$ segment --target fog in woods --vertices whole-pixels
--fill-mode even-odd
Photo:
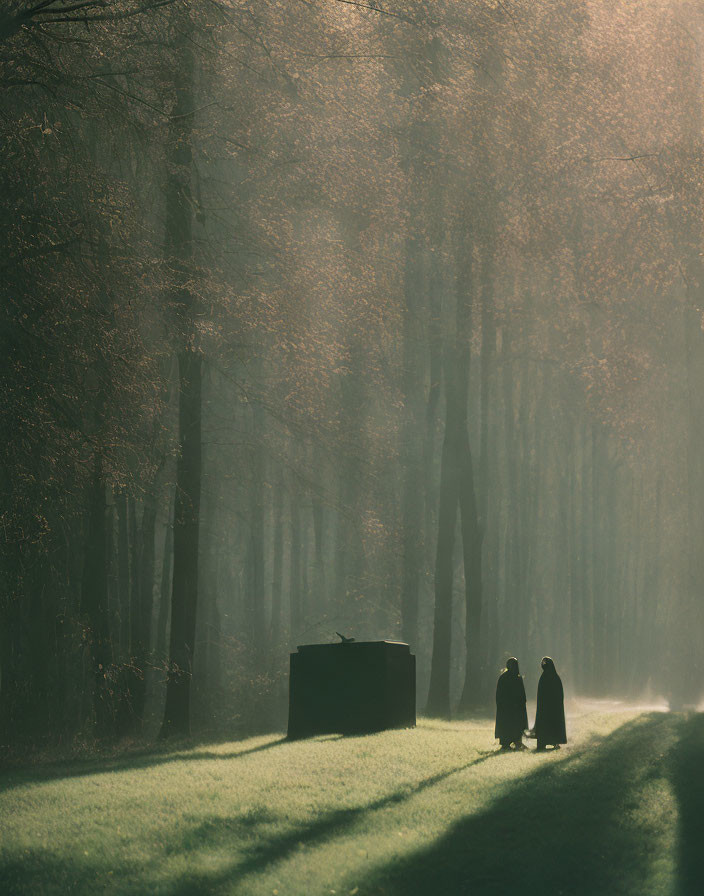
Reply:
[[[0,377],[0,744],[215,731],[239,734],[282,729],[286,723],[289,654],[298,645],[350,638],[404,640],[416,655],[418,713],[458,719],[492,707],[497,675],[510,655],[518,657],[533,695],[543,654],[554,657],[569,696],[697,706],[704,691],[704,279],[702,229],[704,12],[696,2],[564,0],[196,2],[9,2],[0,10]]]

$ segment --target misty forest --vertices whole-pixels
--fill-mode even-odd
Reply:
[[[1,0],[0,25],[0,889],[3,894],[451,894],[700,894],[704,883],[704,505],[704,5],[684,0]],[[353,718],[352,683],[373,678],[371,650],[398,650],[401,641],[415,658],[409,723],[311,729],[311,737],[292,738],[293,657],[305,645],[297,658],[332,657],[306,679],[323,714]],[[553,657],[564,687],[568,743],[536,754],[532,721],[543,656]],[[502,751],[494,738],[498,675],[518,657],[531,720]],[[339,662],[350,660],[351,679],[338,691]]]

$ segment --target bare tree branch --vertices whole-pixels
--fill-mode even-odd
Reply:
[[[357,0],[333,0],[333,2],[341,3],[352,6],[373,11],[381,15],[389,16],[404,22],[404,23],[418,26],[425,23],[421,23],[400,14],[382,8],[374,5],[357,2]]]
[[[0,43],[8,39],[24,28],[79,22],[85,23],[118,21],[138,17],[165,6],[171,5],[177,0],[152,0],[152,2],[140,2],[121,10],[111,9],[114,0],[42,0],[35,5],[10,14],[0,15]],[[83,15],[71,15],[83,12]]]

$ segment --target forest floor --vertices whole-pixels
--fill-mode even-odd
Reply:
[[[6,771],[0,775],[0,892],[4,894],[237,894],[241,896],[313,896],[331,894],[403,896],[604,894],[702,896],[704,876],[704,715],[590,707],[567,718],[570,743],[559,751],[533,752],[503,754],[496,751],[492,721],[421,721],[416,729],[358,737],[332,736],[291,743],[275,735],[172,752],[92,761],[74,761]]]

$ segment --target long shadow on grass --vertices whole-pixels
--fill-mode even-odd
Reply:
[[[3,772],[0,778],[0,794],[21,786],[56,780],[97,775],[114,772],[139,770],[174,762],[188,762],[206,760],[229,760],[241,758],[277,747],[290,742],[284,736],[254,747],[228,752],[218,752],[190,747],[168,752],[153,752],[127,755],[122,757],[56,762],[31,768],[27,768]]]
[[[362,806],[346,808],[328,813],[312,823],[265,841],[258,840],[253,843],[251,854],[241,862],[234,863],[213,873],[208,872],[190,875],[177,883],[169,892],[169,896],[192,896],[217,893],[220,888],[238,883],[248,876],[289,857],[300,849],[314,847],[335,838],[350,828],[367,814],[399,804],[456,774],[500,755],[497,751],[490,751],[471,761],[428,777],[417,783],[408,785],[394,792]],[[226,848],[228,843],[241,847],[241,820],[212,817],[190,830],[179,844],[175,844],[170,851],[176,852],[200,849],[210,850]]]
[[[240,848],[244,840],[251,837],[253,845],[251,854],[243,862],[233,863],[217,872],[193,875],[183,878],[169,891],[162,883],[158,892],[176,896],[214,894],[220,889],[289,856],[302,847],[312,847],[333,838],[352,826],[367,813],[398,804],[458,773],[500,754],[491,751],[471,761],[428,777],[415,784],[406,786],[366,805],[331,812],[312,823],[266,841],[263,837],[266,823],[278,821],[277,815],[260,809],[234,818],[213,817],[204,819],[171,844],[168,853],[186,853],[225,847],[229,844]],[[98,857],[87,858],[78,854],[70,860],[53,856],[45,850],[32,850],[23,854],[22,858],[0,857],[0,893],[4,896],[71,893],[77,896],[88,896],[117,886],[122,893],[142,893],[150,891],[142,876],[148,868],[138,865],[116,867],[113,872],[106,862]],[[280,740],[233,755],[239,756],[277,745]],[[224,754],[212,754],[216,758],[226,758]]]
[[[678,831],[678,857],[677,890],[678,896],[700,896],[704,888],[704,714],[697,714],[681,723],[679,740],[671,755],[671,779],[678,803],[679,812]]]
[[[16,858],[4,860],[0,863],[0,892],[5,896],[36,896],[36,894],[56,894],[62,896],[69,893],[73,896],[93,896],[106,890],[115,883],[116,877],[108,873],[100,863],[93,863],[86,859],[82,860],[77,856],[72,860],[58,858],[40,850],[31,850],[24,853],[21,859]]]
[[[481,896],[504,896],[509,893],[586,896],[640,893],[648,876],[650,844],[624,811],[638,806],[629,801],[637,787],[657,771],[662,740],[675,723],[670,716],[652,714],[615,731],[593,751],[573,755],[573,761],[549,762],[505,792],[484,811],[460,820],[441,840],[409,857],[392,862],[366,880],[357,882],[362,895],[411,896],[474,894]]]

